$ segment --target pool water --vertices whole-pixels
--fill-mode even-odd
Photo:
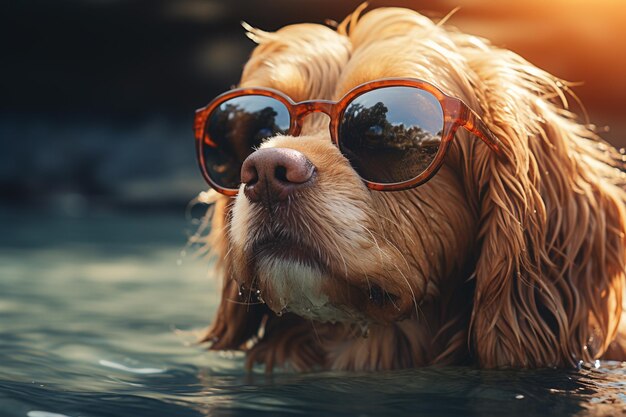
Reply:
[[[381,373],[338,373],[326,372],[302,374],[279,372],[269,376],[261,372],[245,373],[241,355],[209,352],[195,342],[199,331],[208,325],[218,302],[217,283],[207,260],[196,258],[186,246],[186,238],[197,227],[183,215],[129,215],[93,214],[70,217],[32,213],[0,212],[0,365],[0,416],[56,417],[69,416],[252,416],[256,415],[421,416],[515,416],[626,415],[626,363],[604,362],[578,370],[486,371],[465,367],[431,368]]]

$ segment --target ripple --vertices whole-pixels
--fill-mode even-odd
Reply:
[[[29,411],[27,414],[28,417],[71,417],[64,414],[55,413],[44,411],[34,410],[36,411]]]
[[[152,368],[135,368],[127,366],[123,364],[118,363],[102,359],[98,363],[103,366],[136,374],[157,374],[162,373],[166,371],[166,369]]]

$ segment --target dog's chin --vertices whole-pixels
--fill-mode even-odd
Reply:
[[[358,280],[349,280],[343,274],[334,272],[327,256],[305,244],[288,239],[273,239],[257,242],[246,257],[253,260],[254,279],[251,285],[257,292],[257,297],[278,315],[288,312],[296,314],[306,319],[324,322],[351,324],[360,324],[372,322],[389,323],[403,318],[406,314],[400,307],[406,300],[383,290],[373,279],[363,279],[363,286],[355,284]],[[411,299],[408,303],[410,308],[413,304]]]
[[[257,281],[260,288],[260,297],[275,313],[280,314],[287,312],[293,313],[307,319],[323,322],[339,322],[348,323],[363,322],[367,320],[362,313],[347,305],[339,303],[335,296],[330,294],[329,288],[334,287],[334,279],[321,264],[307,253],[305,249],[296,247],[289,250],[270,255],[261,256],[257,259],[256,266]]]

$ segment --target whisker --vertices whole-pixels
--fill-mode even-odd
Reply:
[[[333,244],[337,250],[337,252],[341,259],[343,263],[344,267],[344,273],[346,280],[348,277],[348,270],[347,263],[339,247],[335,241],[331,239],[331,240]]]
[[[395,250],[400,256],[405,263],[408,269],[410,267],[409,263],[406,257],[403,253],[396,245],[384,236],[381,236],[391,248]]]
[[[310,320],[315,336],[316,339],[321,346],[322,342],[316,327],[315,325],[315,321],[312,319]]]
[[[254,305],[264,304],[265,303],[259,302],[248,302],[235,300],[228,298],[224,299],[230,303],[249,306]]]
[[[378,251],[380,256],[380,257],[381,262],[383,259],[382,255],[384,255],[384,253],[380,247],[380,246],[373,233],[370,229],[365,226],[361,224],[358,224],[358,226],[365,230],[365,231],[369,233],[369,234],[372,238],[373,242],[377,248]]]
[[[414,306],[415,306],[416,317],[420,317],[419,312],[420,308],[419,308],[415,294],[412,288],[408,279],[400,269],[396,266],[396,268],[398,272],[402,277],[405,281],[411,293],[412,298]]]
[[[234,248],[229,239],[228,244],[228,249],[224,256],[224,259],[227,259]]]

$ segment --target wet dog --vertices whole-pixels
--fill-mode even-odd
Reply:
[[[264,94],[290,108],[289,128],[272,130],[256,149],[233,149],[243,160],[235,192],[214,193],[210,235],[207,239],[223,273],[222,301],[205,339],[214,350],[246,350],[249,366],[255,363],[299,369],[383,370],[438,364],[475,364],[482,367],[540,367],[567,366],[604,357],[626,359],[624,319],[620,325],[625,278],[626,222],[623,158],[566,110],[567,85],[510,51],[491,46],[488,41],[444,27],[409,9],[384,8],[350,16],[334,30],[318,24],[298,24],[270,33],[248,27],[250,37],[258,43],[243,72],[237,97],[243,94]],[[344,141],[351,129],[345,107],[339,122],[337,105],[355,105],[351,97],[368,90],[371,82],[390,79],[410,80],[415,89],[445,92],[439,103],[462,101],[476,118],[443,107],[443,126],[454,125],[445,157],[432,175],[418,187],[388,193],[376,189],[378,173],[364,174],[369,160],[357,163]],[[395,171],[398,146],[387,160],[385,150],[368,155],[381,171]],[[206,141],[217,149],[220,119],[214,110],[201,121],[214,130]],[[224,175],[219,166],[206,175]],[[383,127],[366,131],[379,136]],[[274,125],[281,110],[274,109]],[[483,142],[472,136],[483,132]],[[310,99],[318,102],[295,106]]]

